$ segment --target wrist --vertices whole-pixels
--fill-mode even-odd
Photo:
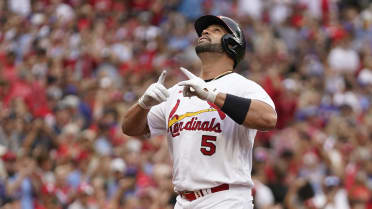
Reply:
[[[219,92],[214,92],[210,91],[210,93],[209,91],[206,97],[206,100],[212,103],[215,103],[216,99],[217,96]]]
[[[224,93],[218,92],[215,99],[214,104],[218,106],[219,108],[223,108],[222,107],[224,104],[226,98],[226,94]]]
[[[150,106],[146,105],[144,101],[142,100],[144,100],[143,96],[139,98],[137,104],[138,102],[138,105],[143,109],[148,110],[152,107]]]
[[[243,124],[243,123],[248,112],[251,104],[251,99],[235,96],[230,94],[226,94],[225,100],[221,109],[224,112],[232,119],[239,124]]]

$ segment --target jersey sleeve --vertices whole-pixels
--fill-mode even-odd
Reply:
[[[166,131],[166,123],[165,110],[165,106],[166,102],[163,102],[163,103],[153,106],[150,110],[147,116],[147,121],[150,131],[151,136],[155,136],[164,134]]]
[[[171,97],[178,94],[176,93],[182,88],[177,85],[174,85],[174,86],[168,89],[170,96],[166,101],[152,107],[149,112],[147,116],[147,121],[150,131],[150,135],[153,136],[162,135],[166,134],[168,128],[167,127],[168,120],[167,114],[170,114],[166,112],[168,111],[170,105]]]
[[[258,100],[263,102],[269,105],[275,110],[275,106],[273,101],[266,91],[258,84],[252,81],[248,81],[247,86],[244,88],[245,90],[242,96],[246,98],[248,98]]]
[[[166,102],[162,102],[164,103],[161,103],[152,107],[147,115],[147,123],[149,127],[151,136],[156,136],[161,135],[165,133],[167,129],[166,126],[167,121],[166,120],[165,113],[166,109],[165,107],[167,103]]]

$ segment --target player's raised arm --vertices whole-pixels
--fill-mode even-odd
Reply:
[[[201,99],[211,102],[215,104],[232,119],[239,124],[243,124],[246,127],[264,131],[274,129],[277,121],[277,115],[275,110],[269,105],[261,101],[252,99],[245,98],[237,96],[230,94],[221,93],[216,90],[211,88],[205,81],[198,77],[194,75],[185,68],[180,68],[183,73],[190,79],[179,83],[179,85],[184,86],[184,96],[197,96]]]
[[[216,99],[214,103],[218,106],[237,123],[242,124],[247,127],[259,130],[264,131],[270,130],[275,128],[277,120],[277,115],[275,110],[269,105],[264,102],[258,100],[245,98],[236,96],[229,94],[219,93],[216,97]]]
[[[157,82],[152,84],[148,88],[138,101],[138,102],[130,107],[128,111],[124,114],[122,122],[122,129],[123,133],[132,136],[137,136],[144,135],[150,132],[147,123],[147,115],[151,107],[160,103],[166,101],[169,96],[169,92],[164,86],[164,82],[166,74],[166,71],[163,71],[159,78]]]

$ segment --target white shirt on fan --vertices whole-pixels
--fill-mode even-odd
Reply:
[[[184,87],[176,85],[169,89],[170,96],[166,101],[151,108],[147,118],[151,136],[157,135],[166,134],[171,158],[173,163],[173,182],[175,191],[192,191],[211,188],[221,184],[244,185],[251,188],[253,184],[251,177],[252,161],[252,151],[255,137],[257,130],[248,128],[235,122],[228,116],[220,110],[216,106],[196,97],[183,97],[182,91]],[[268,104],[275,109],[273,101],[261,86],[254,82],[245,78],[237,73],[231,73],[219,78],[208,82],[208,84],[216,88],[219,92],[231,94],[237,96],[258,100]]]

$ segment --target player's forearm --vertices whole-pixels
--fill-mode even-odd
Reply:
[[[245,119],[244,117],[242,124],[247,127],[263,131],[268,130],[274,129],[277,121],[277,116],[275,111],[272,107],[265,103],[257,100],[251,100],[251,102],[249,106],[248,112],[242,110],[242,115],[246,114],[245,115]],[[215,103],[216,105],[222,109],[225,103],[226,99],[226,94],[222,93],[220,93],[216,96]],[[227,112],[225,112],[225,113],[231,117],[231,113]]]
[[[122,122],[122,130],[124,134],[131,136],[139,136],[147,134],[149,131],[147,125],[147,115],[149,111],[150,110],[144,109],[141,107],[136,103],[124,114]]]
[[[244,125],[247,127],[255,128],[255,129],[263,131],[267,130],[271,130],[275,128],[277,120],[277,115],[273,108],[266,104],[266,103],[256,100],[252,100],[250,109],[249,110],[245,118]]]

